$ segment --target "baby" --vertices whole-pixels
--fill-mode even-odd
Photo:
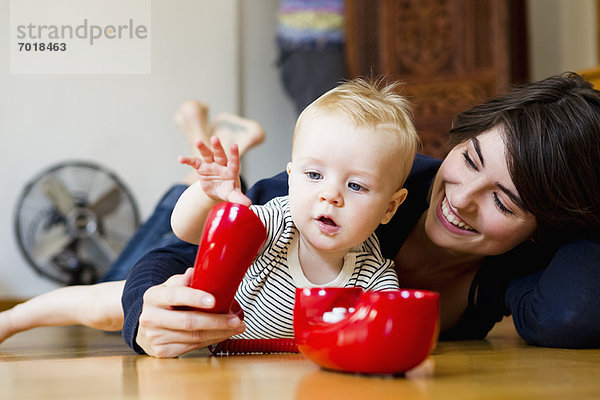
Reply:
[[[299,116],[294,132],[291,161],[287,164],[289,195],[272,200],[263,206],[251,206],[267,228],[267,241],[246,274],[235,296],[244,311],[246,330],[235,338],[272,338],[293,337],[292,320],[295,288],[317,286],[360,287],[366,290],[396,289],[398,284],[392,261],[383,258],[374,232],[378,225],[388,223],[407,195],[407,190],[402,187],[412,165],[419,140],[409,115],[409,106],[405,98],[394,93],[396,85],[382,86],[380,82],[369,83],[363,80],[355,80],[343,84],[329,91],[310,104]],[[222,201],[236,202],[250,206],[251,201],[241,192],[239,174],[240,165],[236,145],[231,146],[229,158],[217,137],[211,139],[212,149],[202,142],[197,143],[200,157],[182,158],[182,162],[196,169],[199,179],[183,193],[174,209],[171,220],[173,231],[180,239],[193,243],[199,243],[204,222],[211,207]]]

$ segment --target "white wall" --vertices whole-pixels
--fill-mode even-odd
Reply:
[[[289,142],[294,116],[282,93],[273,62],[276,57],[274,43],[276,0],[253,1],[250,8],[245,0],[152,0],[152,73],[144,75],[10,75],[8,55],[8,16],[9,0],[0,0],[0,95],[0,185],[3,194],[0,199],[0,297],[27,297],[55,288],[55,284],[36,274],[25,262],[18,250],[13,231],[13,217],[17,199],[26,182],[40,171],[57,162],[72,159],[95,161],[113,170],[130,187],[140,206],[143,217],[147,216],[163,191],[188,171],[176,162],[177,155],[189,153],[184,138],[172,121],[173,113],[184,99],[197,98],[210,103],[212,116],[221,111],[240,112],[243,107],[247,115],[263,122],[269,136],[266,145],[250,153],[245,168],[249,183],[281,170],[289,156]],[[241,37],[245,51],[239,52]],[[247,67],[242,71],[241,55]],[[236,22],[240,17],[244,20],[241,26]]]
[[[187,153],[187,147],[182,135],[172,122],[172,115],[182,100],[190,98],[202,99],[212,105],[212,116],[221,111],[239,112],[262,123],[268,133],[265,144],[249,152],[244,161],[244,175],[249,183],[281,171],[289,158],[295,114],[293,107],[283,93],[275,63],[277,56],[274,41],[277,0],[152,0],[152,73],[144,75],[10,75],[8,59],[8,0],[0,0],[0,180],[0,256],[0,297],[29,297],[57,286],[36,274],[20,255],[13,235],[13,216],[18,195],[27,181],[51,164],[73,158],[99,162],[115,171],[132,190],[139,203],[143,216],[147,216],[163,191],[187,171],[175,162],[178,155]],[[597,64],[595,0],[528,0],[532,77],[538,79],[569,69],[586,68]]]
[[[262,123],[267,133],[265,144],[250,151],[245,158],[244,169],[244,176],[251,182],[273,175],[284,170],[285,166],[290,159],[291,151],[291,140],[297,112],[285,95],[280,81],[279,72],[275,65],[277,55],[275,42],[276,16],[278,0],[241,0],[243,20],[243,37],[242,42],[243,64],[243,81],[241,110],[243,114]]]
[[[530,76],[532,80],[539,80],[566,71],[576,71],[596,67],[599,61],[598,57],[596,0],[528,0],[527,4],[529,40],[529,52]]]

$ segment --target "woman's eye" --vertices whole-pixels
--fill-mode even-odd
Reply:
[[[309,171],[305,174],[312,180],[319,180],[321,178],[321,174],[317,172],[311,171]]]
[[[360,191],[364,189],[362,186],[356,183],[352,182],[350,182],[349,184],[348,182],[348,186],[351,190],[356,191]]]
[[[469,152],[465,150],[462,154],[463,154],[463,157],[468,168],[473,169],[471,170],[479,171],[478,167],[477,166],[471,158],[468,153]]]
[[[494,201],[497,207],[503,214],[511,215],[515,214],[507,208],[501,201],[496,193],[493,194],[494,198]]]

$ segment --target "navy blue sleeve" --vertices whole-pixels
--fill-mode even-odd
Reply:
[[[600,285],[600,240],[594,239],[574,241],[559,248],[545,270],[516,279],[509,284],[505,296],[506,304],[512,314],[517,333],[529,344],[549,347],[574,348],[596,348],[600,347]]]
[[[182,241],[173,236],[172,243],[148,253],[137,262],[128,275],[122,295],[122,304],[124,315],[122,334],[125,341],[133,350],[140,354],[145,352],[136,344],[139,317],[141,313],[143,304],[143,295],[150,287],[164,283],[172,275],[184,273],[188,267],[193,266],[197,250],[197,246]]]
[[[282,172],[272,177],[261,180],[257,182],[248,190],[246,194],[251,200],[253,204],[258,205],[264,204],[273,198],[289,194],[288,193],[288,176],[286,172]]]
[[[122,297],[122,304],[124,315],[124,323],[122,333],[125,342],[135,351],[141,355],[145,352],[136,344],[139,317],[143,306],[143,295],[150,287],[164,283],[172,275],[184,273],[187,268],[193,266],[198,246],[187,243],[174,237],[165,246],[152,251],[143,256],[130,271],[126,281]],[[272,198],[287,194],[287,173],[281,173],[273,177],[257,182],[247,193],[254,204],[263,204]]]

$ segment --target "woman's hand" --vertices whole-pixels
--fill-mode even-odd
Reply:
[[[189,268],[183,275],[175,275],[168,279],[165,283],[149,288],[144,295],[143,309],[139,319],[139,324],[136,342],[147,354],[156,357],[176,357],[190,351],[217,343],[245,330],[245,324],[236,316],[232,314],[213,314],[194,310],[198,308],[209,309],[214,306],[214,297],[208,293],[188,287],[192,277],[193,269]]]
[[[230,151],[229,159],[218,137],[212,135],[211,140],[212,149],[207,146],[203,141],[197,141],[197,148],[200,153],[200,157],[179,157],[180,163],[188,165],[195,169],[199,177],[202,189],[208,196],[214,200],[234,202],[247,206],[251,204],[250,199],[241,192],[241,183],[239,175],[240,171],[240,163],[239,150],[237,144],[232,144]]]

